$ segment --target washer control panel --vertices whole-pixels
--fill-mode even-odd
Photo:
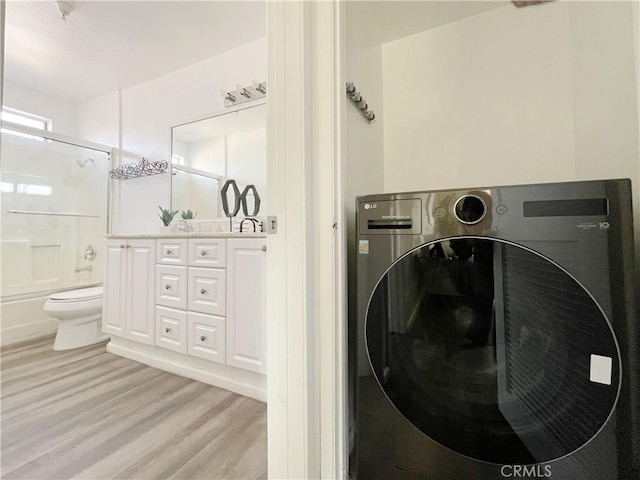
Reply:
[[[383,200],[378,201],[362,200],[358,201],[358,218],[359,234],[388,235],[408,234],[415,235],[419,235],[422,231],[422,201],[418,198],[413,198],[409,199]]]

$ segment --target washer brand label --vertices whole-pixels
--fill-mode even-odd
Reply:
[[[500,470],[501,474],[504,478],[549,478],[552,476],[551,465],[503,465]]]
[[[610,223],[606,221],[601,221],[603,222],[584,222],[577,225],[577,228],[585,230],[596,230],[594,229],[606,230],[610,227]]]
[[[359,254],[364,255],[368,255],[369,253],[369,241],[367,240],[360,240],[359,243]]]
[[[377,208],[377,204],[373,203],[365,203],[364,205],[364,209],[367,210],[371,209],[375,209]]]
[[[597,228],[597,223],[585,222],[577,225],[578,228],[581,229],[585,230],[589,230]]]

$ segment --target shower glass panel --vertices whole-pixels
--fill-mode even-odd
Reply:
[[[57,290],[100,284],[103,279],[102,245],[107,226],[107,187],[108,153],[61,142],[3,131],[2,135],[1,206],[1,236],[0,240],[1,270],[0,296],[4,300],[38,295]],[[91,246],[95,246],[96,256],[91,254]]]

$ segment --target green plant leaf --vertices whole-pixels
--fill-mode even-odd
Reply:
[[[178,210],[170,211],[167,209],[163,209],[160,205],[159,208],[162,213],[162,215],[158,214],[159,217],[162,221],[165,226],[167,226],[170,224],[174,217],[178,212]]]
[[[193,212],[189,209],[186,211],[182,211],[181,215],[183,219],[187,220],[188,219],[194,219],[197,214],[197,212]]]

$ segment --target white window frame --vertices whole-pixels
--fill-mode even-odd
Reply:
[[[52,131],[52,120],[48,118],[37,115],[12,108],[3,106],[1,111],[0,118],[3,122],[9,122],[14,124],[46,131]],[[45,138],[14,131],[10,129],[2,128],[1,131],[8,134],[44,141]]]

